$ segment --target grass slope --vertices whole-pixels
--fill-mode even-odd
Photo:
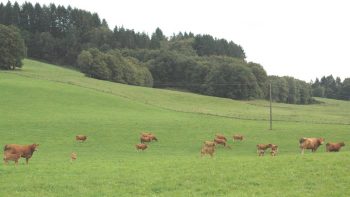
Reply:
[[[29,166],[25,166],[22,159],[18,167],[0,165],[0,196],[185,196],[349,196],[350,177],[345,175],[349,169],[349,147],[344,147],[342,152],[334,154],[326,154],[322,145],[316,154],[307,153],[303,157],[299,154],[298,139],[303,136],[323,136],[328,141],[350,141],[350,102],[322,99],[325,104],[304,106],[281,104],[274,104],[274,116],[278,121],[274,122],[274,131],[268,130],[268,110],[266,101],[237,101],[186,93],[123,85],[86,78],[79,72],[26,59],[24,67],[21,71],[9,72],[0,71],[0,146],[10,143],[28,144],[36,142],[40,144],[40,150],[34,154]],[[234,144],[230,140],[231,150],[219,147],[214,158],[200,158],[199,153],[202,141],[212,139],[217,131],[230,136],[235,133],[244,134],[248,140]],[[138,136],[141,131],[152,131],[158,136],[159,142],[152,143],[146,152],[136,152],[134,146],[139,141]],[[269,156],[258,158],[255,152],[256,143],[276,143],[281,147],[278,157],[273,158]],[[89,136],[87,143],[75,143],[74,136],[81,133]],[[78,152],[78,160],[71,165],[69,158],[71,151]]]

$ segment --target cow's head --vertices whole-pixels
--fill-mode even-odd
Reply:
[[[31,148],[33,152],[38,150],[38,148],[39,144],[33,144],[32,143]]]
[[[343,142],[338,143],[341,145],[339,146],[345,146],[345,143]]]

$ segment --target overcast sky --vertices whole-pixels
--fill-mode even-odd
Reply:
[[[338,76],[343,79],[350,76],[350,1],[344,0],[217,0],[128,0],[122,1],[116,0],[112,1],[102,0],[95,1],[69,0],[52,1],[48,0],[25,0],[34,3],[48,4],[52,2],[62,5],[75,7],[98,13],[100,17],[106,19],[111,29],[116,25],[142,32],[143,31],[150,35],[158,26],[162,29],[165,35],[169,36],[180,31],[190,31],[196,34],[209,34],[215,37],[230,40],[242,46],[245,51],[248,60],[262,64],[269,75],[291,76],[308,81],[326,75]],[[25,1],[19,0],[20,5]],[[8,1],[0,0],[5,3]]]

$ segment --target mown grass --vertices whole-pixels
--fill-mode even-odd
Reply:
[[[123,85],[86,78],[80,73],[74,71],[26,59],[23,70],[14,72],[0,72],[0,144],[12,143],[27,144],[36,142],[40,144],[40,150],[34,154],[29,166],[25,166],[23,159],[18,167],[0,165],[0,196],[167,196],[349,196],[350,176],[345,175],[349,170],[350,153],[347,146],[339,153],[325,153],[323,145],[315,154],[308,153],[301,157],[298,147],[298,139],[303,136],[325,137],[327,141],[350,141],[349,127],[350,103],[346,102],[323,99],[324,104],[306,106],[279,104],[274,103],[274,110],[276,119],[284,120],[274,122],[274,130],[268,130],[268,110],[266,101],[236,101],[193,94]],[[246,140],[238,143],[228,142],[233,149],[218,148],[214,158],[207,157],[201,158],[199,152],[203,140],[211,140],[217,132],[230,136],[235,133],[240,133],[246,136]],[[160,142],[153,142],[145,152],[137,152],[133,146],[139,141],[138,136],[141,131],[153,131],[157,136]],[[267,155],[261,158],[256,156],[255,147],[256,143],[274,143],[280,146],[279,156],[273,158]],[[86,143],[75,143],[74,136],[81,133],[88,135]],[[69,157],[72,150],[79,154],[76,162],[70,164]]]

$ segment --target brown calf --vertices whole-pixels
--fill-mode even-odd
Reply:
[[[137,151],[138,150],[142,150],[142,151],[148,148],[147,144],[144,144],[143,143],[135,145]]]
[[[215,142],[209,141],[205,141],[203,144],[202,148],[201,149],[201,156],[203,156],[207,154],[209,154],[212,158],[215,152]]]
[[[326,151],[329,152],[339,152],[342,147],[346,145],[345,144],[344,142],[336,143],[332,143],[330,142],[326,144]]]
[[[230,148],[232,147],[228,146],[226,140],[224,139],[215,138],[214,140],[215,144],[220,144],[224,146],[225,147]]]
[[[85,135],[77,135],[76,137],[76,141],[78,141],[83,142],[87,140],[87,136]]]
[[[154,134],[150,133],[141,133],[140,139],[141,143],[145,142],[158,141],[158,140]]]
[[[233,141],[242,141],[244,137],[242,136],[244,135],[234,135],[233,137]]]
[[[276,156],[278,151],[278,146],[273,144],[272,143],[271,150],[271,156]]]
[[[77,154],[74,152],[72,152],[71,155],[71,162],[75,161],[77,158]]]
[[[265,151],[266,149],[267,151],[267,149],[272,147],[272,144],[259,144],[255,147],[257,147],[257,153],[259,156],[263,156]]]

